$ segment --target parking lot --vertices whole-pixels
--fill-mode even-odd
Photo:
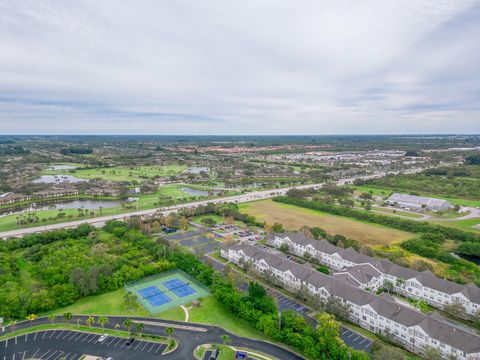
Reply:
[[[0,342],[0,360],[21,360],[30,359],[57,360],[62,359],[73,360],[78,359],[85,354],[107,358],[111,356],[114,360],[147,359],[157,359],[166,348],[165,344],[141,340],[135,340],[131,345],[127,345],[127,339],[114,336],[109,336],[102,342],[97,342],[101,335],[84,332],[68,330],[46,330],[19,336],[6,340]]]
[[[361,335],[344,327],[342,327],[340,332],[340,336],[343,341],[345,342],[345,344],[355,349],[359,350],[363,350],[367,352],[369,352],[372,345],[372,341]]]
[[[179,245],[191,248],[198,255],[203,255],[207,253],[213,252],[219,249],[221,244],[217,239],[221,238],[221,236],[207,231],[191,231],[183,233],[177,233],[164,237],[169,241],[176,241]]]

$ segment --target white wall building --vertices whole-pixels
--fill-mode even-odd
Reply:
[[[226,259],[242,267],[252,266],[259,274],[268,278],[273,277],[285,287],[291,291],[298,291],[305,288],[311,295],[318,296],[325,300],[333,296],[350,305],[350,319],[361,326],[371,331],[392,337],[407,349],[416,353],[423,354],[427,346],[437,348],[444,357],[452,357],[462,360],[480,360],[480,337],[461,328],[458,328],[447,322],[437,313],[427,315],[404,306],[394,301],[390,295],[377,296],[371,293],[342,280],[321,273],[306,266],[298,264],[255,246],[242,244],[221,248],[221,256]]]
[[[311,240],[301,233],[281,233],[269,235],[268,243],[278,248],[285,243],[289,248],[289,252],[304,257],[306,252],[327,266],[344,274],[348,274],[360,282],[359,287],[364,289],[368,288],[374,291],[380,287],[387,281],[392,283],[395,291],[407,297],[424,300],[434,307],[441,308],[456,301],[462,304],[467,314],[473,315],[480,311],[480,288],[473,284],[463,285],[451,282],[437,277],[430,271],[420,272],[397,265],[386,259],[378,259],[360,254],[351,248],[346,249],[335,246],[324,240]]]

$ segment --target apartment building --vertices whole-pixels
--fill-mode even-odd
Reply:
[[[221,249],[221,256],[231,262],[244,268],[251,267],[261,275],[267,278],[273,277],[287,289],[293,292],[306,290],[313,296],[318,296],[324,300],[334,297],[339,299],[350,307],[350,319],[366,329],[390,337],[407,349],[416,353],[422,354],[427,347],[433,347],[439,350],[444,357],[450,357],[462,360],[480,360],[480,337],[463,329],[455,326],[447,322],[437,313],[426,315],[396,302],[390,295],[384,294],[378,296],[351,284],[347,281],[323,274],[307,266],[286,259],[274,253],[264,250],[259,247],[245,244],[227,246]]]
[[[374,291],[380,287],[387,281],[391,282],[394,291],[410,298],[424,300],[431,305],[442,309],[445,305],[457,302],[462,304],[467,314],[473,315],[480,311],[480,288],[473,284],[463,285],[451,282],[437,277],[430,271],[419,272],[393,263],[386,259],[378,259],[360,254],[351,248],[346,249],[335,246],[324,240],[318,240],[310,239],[301,233],[274,233],[269,236],[268,243],[277,248],[285,243],[289,248],[289,252],[303,257],[308,254],[332,269],[352,276],[361,282],[360,287]]]

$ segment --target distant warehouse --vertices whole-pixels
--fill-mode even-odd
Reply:
[[[406,209],[417,210],[421,210],[425,209],[435,211],[447,210],[453,207],[451,203],[445,200],[418,196],[405,194],[393,193],[387,200],[388,204],[392,205]]]

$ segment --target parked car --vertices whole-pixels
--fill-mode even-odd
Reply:
[[[126,343],[125,345],[128,346],[132,345],[135,340],[134,338],[130,338]]]
[[[218,351],[219,350],[215,349],[211,352],[210,358],[209,356],[209,360],[216,360],[218,356]]]
[[[103,336],[102,334],[98,340],[96,341],[101,342],[105,341],[108,336],[108,334],[103,334]]]

